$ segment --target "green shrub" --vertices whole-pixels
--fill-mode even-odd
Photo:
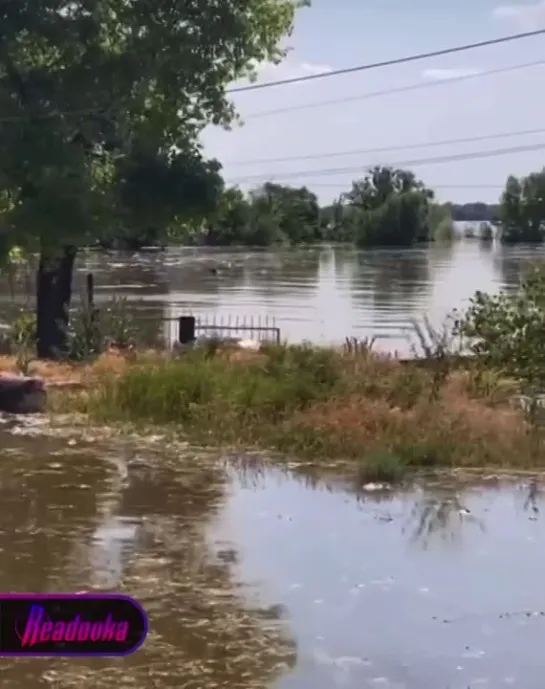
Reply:
[[[543,390],[545,385],[545,268],[542,264],[536,264],[530,268],[516,293],[501,292],[495,295],[477,292],[471,301],[469,308],[455,324],[456,331],[468,340],[470,351],[477,356],[483,368],[495,370],[508,377],[512,377],[520,381],[526,392]]]

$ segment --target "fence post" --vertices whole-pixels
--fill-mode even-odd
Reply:
[[[195,340],[196,326],[196,320],[194,316],[182,316],[178,318],[179,324],[179,330],[178,339],[180,344],[187,344],[192,342]]]
[[[88,273],[86,277],[86,288],[87,305],[91,311],[94,306],[94,277],[92,273]]]

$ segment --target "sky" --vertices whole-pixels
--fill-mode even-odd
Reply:
[[[325,204],[350,188],[352,180],[362,176],[369,165],[386,164],[411,169],[443,200],[497,202],[508,174],[525,175],[545,166],[545,35],[465,52],[362,72],[240,93],[232,96],[244,123],[230,131],[209,127],[203,134],[206,153],[221,160],[226,181],[247,190],[269,181],[311,188]],[[298,10],[293,34],[286,42],[291,51],[281,66],[264,65],[258,75],[261,83],[453,47],[545,27],[545,0],[527,3],[510,0],[396,0],[313,0],[311,7]],[[429,160],[468,155],[520,146],[530,150],[495,156],[435,162]],[[515,133],[511,136],[466,141],[470,139]],[[520,134],[542,128],[544,132]]]

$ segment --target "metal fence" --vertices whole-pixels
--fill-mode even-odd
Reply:
[[[281,340],[281,333],[274,318],[254,316],[246,317],[226,315],[198,316],[191,314],[167,319],[167,340],[172,346],[176,343],[186,344],[202,338],[235,339],[250,339],[262,342],[273,342],[279,344]]]

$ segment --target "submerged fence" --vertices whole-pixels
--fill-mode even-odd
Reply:
[[[281,340],[280,328],[276,324],[275,319],[267,317],[246,317],[225,315],[197,316],[191,314],[165,319],[167,327],[166,340],[172,345],[176,343],[187,344],[203,337],[225,339],[250,339],[262,342],[273,342],[279,344]]]

